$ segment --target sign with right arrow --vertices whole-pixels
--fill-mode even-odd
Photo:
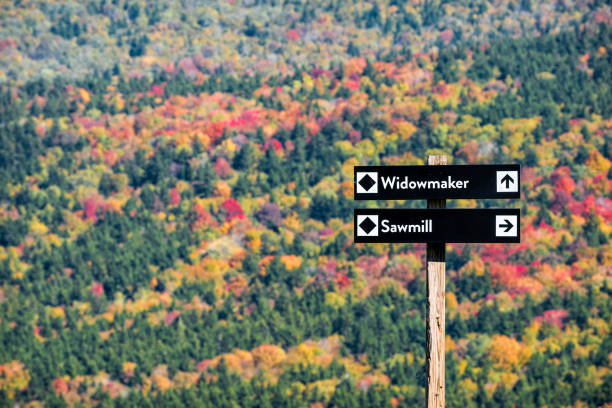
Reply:
[[[359,243],[487,243],[520,243],[520,209],[354,209],[354,242]]]
[[[470,165],[447,165],[447,157],[443,155],[430,155],[427,160],[428,166],[354,166],[354,199],[359,200],[400,200],[427,199],[427,209],[354,209],[354,243],[427,243],[426,257],[427,261],[426,343],[427,347],[426,372],[427,408],[445,407],[445,269],[445,243],[520,243],[520,209],[446,209],[446,199],[505,199],[520,198],[520,164]]]

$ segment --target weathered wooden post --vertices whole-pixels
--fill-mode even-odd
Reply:
[[[426,335],[427,355],[427,408],[444,408],[445,401],[445,243],[520,243],[520,209],[445,209],[447,199],[463,199],[520,198],[520,164],[484,165],[448,165],[446,155],[433,155],[428,157],[427,166],[354,166],[354,196],[356,200],[403,200],[410,199],[427,200],[427,209],[366,208],[354,210],[354,243],[427,243],[426,261],[427,265]]]
[[[428,243],[426,252],[427,274],[426,280],[427,290],[426,315],[427,380],[427,408],[443,408],[445,404],[445,268],[445,243]],[[428,157],[428,165],[447,165],[447,157],[444,155]],[[427,208],[446,208],[446,199],[427,199]]]

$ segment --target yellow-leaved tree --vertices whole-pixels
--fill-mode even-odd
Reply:
[[[21,391],[26,389],[30,380],[30,375],[28,370],[24,368],[23,362],[17,361],[16,359],[5,364],[0,365],[0,390],[6,391],[7,396],[12,399],[16,391]]]

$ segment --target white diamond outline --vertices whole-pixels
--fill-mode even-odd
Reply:
[[[366,237],[378,237],[379,216],[370,214],[361,214],[357,216],[357,220],[356,224],[357,232],[357,236]],[[377,225],[368,233],[361,229],[360,224],[367,218],[373,221]]]
[[[378,194],[378,172],[356,172],[356,192],[359,194]],[[365,190],[358,182],[367,175],[369,175],[375,182],[373,186],[369,190]]]

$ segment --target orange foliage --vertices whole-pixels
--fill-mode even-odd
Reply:
[[[301,257],[294,255],[284,255],[280,257],[280,260],[288,271],[294,270],[300,267],[302,262]]]
[[[373,384],[381,384],[385,386],[390,384],[390,378],[385,375],[375,375],[370,374],[366,375],[355,383],[356,388],[363,391],[367,391]]]
[[[267,368],[271,368],[281,363],[285,359],[286,355],[283,349],[277,346],[268,344],[264,344],[259,346],[252,350],[252,354],[255,361],[257,365],[263,367]]]
[[[167,367],[164,365],[159,365],[154,369],[152,374],[150,378],[152,385],[154,385],[157,390],[161,391],[165,391],[172,387],[173,383],[168,377]]]
[[[4,390],[11,399],[16,391],[21,391],[26,389],[30,380],[30,376],[29,372],[20,361],[14,360],[7,363],[0,365],[0,390]]]
[[[52,386],[57,394],[64,394],[68,392],[69,388],[67,382],[61,377],[59,377],[52,381]]]
[[[233,293],[235,297],[240,297],[244,291],[248,286],[248,280],[242,275],[238,275],[233,277],[226,283],[225,287],[225,291]]]
[[[496,368],[504,370],[515,370],[521,367],[528,360],[531,355],[531,350],[526,346],[522,346],[516,339],[503,335],[496,335],[498,334],[492,336],[490,345],[488,350],[488,354]]]
[[[137,364],[133,362],[124,362],[122,365],[122,372],[124,377],[129,378],[133,377],[134,376],[134,372],[137,366]]]
[[[188,387],[196,385],[200,377],[198,373],[186,372],[177,372],[173,379],[176,387]]]

